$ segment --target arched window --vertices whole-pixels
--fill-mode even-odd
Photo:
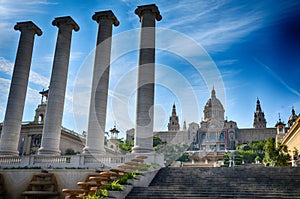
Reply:
[[[201,138],[202,142],[206,140],[206,133],[203,133],[201,136]]]
[[[216,133],[210,133],[210,141],[216,141]]]
[[[220,134],[220,141],[224,141],[225,140],[225,136],[223,132],[221,133]]]
[[[44,117],[44,115],[42,114],[39,115],[38,123],[43,123]]]

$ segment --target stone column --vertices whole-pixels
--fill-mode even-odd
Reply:
[[[154,89],[155,67],[155,20],[160,21],[162,18],[156,4],[140,6],[135,10],[135,14],[139,16],[141,24],[140,45],[139,55],[138,78],[137,99],[136,122],[136,126],[135,131],[133,153],[149,153],[153,152],[153,134],[154,96]]]
[[[117,26],[119,25],[119,21],[111,10],[107,11],[97,12],[93,15],[92,19],[98,23],[98,32],[96,48],[94,64],[93,76],[90,103],[88,124],[88,128],[86,141],[86,145],[82,152],[85,154],[89,154],[94,155],[105,154],[104,143],[105,127],[106,119],[107,99],[108,93],[109,77],[110,63],[112,35],[112,25]]]
[[[38,151],[38,154],[43,155],[59,155],[60,153],[59,147],[60,141],[62,121],[64,105],[67,79],[70,53],[71,40],[72,34],[72,30],[78,31],[79,27],[75,21],[69,16],[65,17],[60,17],[56,18],[51,24],[58,27],[58,33],[55,52],[52,71],[50,83],[46,113],[44,124],[41,146]]]
[[[39,37],[42,33],[41,29],[32,22],[28,21],[29,22],[20,22],[15,25],[14,29],[19,30],[21,34],[14,67],[9,94],[1,137],[0,144],[0,155],[18,155],[18,145],[20,136],[21,126],[28,83],[30,67],[31,65],[32,54],[34,42],[34,37],[36,33]]]

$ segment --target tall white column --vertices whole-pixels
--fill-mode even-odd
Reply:
[[[107,101],[109,80],[110,60],[111,53],[112,31],[112,25],[117,26],[119,25],[119,21],[111,10],[107,11],[97,12],[93,15],[92,19],[98,23],[98,32],[96,48],[94,64],[93,76],[90,103],[88,124],[88,128],[86,141],[86,145],[82,152],[85,154],[96,155],[105,154],[104,143],[105,127],[106,119]]]
[[[39,150],[38,149],[38,154],[43,155],[59,155],[60,153],[59,147],[60,141],[62,121],[64,105],[67,79],[70,53],[71,40],[72,34],[72,30],[78,31],[79,27],[75,21],[69,16],[65,17],[60,17],[56,18],[51,24],[58,27],[58,33],[55,52],[53,65],[50,83],[47,106],[45,119],[42,138],[41,146]]]
[[[21,126],[28,83],[30,69],[34,42],[34,37],[36,33],[39,37],[42,33],[41,29],[32,22],[28,21],[29,22],[20,22],[15,25],[14,29],[19,30],[21,34],[14,67],[9,94],[4,121],[3,127],[1,135],[0,146],[0,155],[18,155],[18,145],[20,136]]]
[[[139,16],[141,24],[140,45],[139,55],[138,78],[137,99],[136,122],[134,141],[133,153],[149,153],[153,152],[153,134],[154,96],[155,63],[155,20],[160,21],[162,18],[156,4],[140,6],[135,10],[135,14]]]

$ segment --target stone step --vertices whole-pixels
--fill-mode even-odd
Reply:
[[[220,195],[224,194],[231,195],[248,194],[255,195],[298,195],[299,197],[299,193],[285,192],[273,192],[265,193],[267,192],[262,190],[260,191],[252,191],[236,190],[235,192],[229,191],[223,191],[219,190],[211,191],[204,191],[188,190],[190,191],[184,190],[172,190],[174,189],[166,190],[158,190],[160,189],[154,190],[137,190],[134,188],[131,193],[132,195],[136,194],[141,195],[147,195],[151,194],[154,195],[162,195],[166,194],[171,195],[179,195],[186,194],[193,195]]]
[[[299,195],[295,194],[276,194],[278,193],[272,194],[256,193],[256,194],[244,192],[234,193],[223,193],[218,192],[214,193],[189,193],[162,193],[158,194],[152,193],[143,193],[131,194],[125,198],[137,198],[146,197],[150,198],[155,197],[162,197],[160,198],[167,197],[176,197],[180,198],[180,197],[184,198],[197,197],[225,197],[223,196],[232,197],[242,197],[240,198],[248,197],[255,198],[260,197],[279,198],[283,198],[281,197],[288,198],[293,198],[298,197],[299,199]]]
[[[275,196],[267,196],[269,195],[261,196],[255,196],[255,197],[250,195],[238,196],[230,195],[206,196],[177,196],[154,196],[150,195],[152,196],[127,196],[126,199],[165,199],[208,199],[206,198],[213,199],[221,199],[226,198],[230,199],[234,198],[243,199],[263,199],[267,198],[274,199],[274,197]],[[279,197],[275,197],[277,199],[281,198],[282,199],[299,199],[299,196],[281,196]]]
[[[53,173],[35,173],[33,176],[31,181],[26,191],[25,191],[21,194],[26,197],[24,198],[39,199],[45,198],[52,199],[58,199],[60,194],[59,193],[57,190],[57,186],[55,176]]]
[[[254,168],[241,168],[162,168],[151,183],[149,187],[145,188],[133,188],[132,190],[126,198],[153,199],[186,198],[300,198],[300,169],[296,168],[279,167],[269,168],[264,167]]]

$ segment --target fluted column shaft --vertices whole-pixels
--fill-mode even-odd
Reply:
[[[62,121],[64,105],[68,71],[70,52],[71,40],[72,34],[72,30],[78,31],[79,27],[75,21],[70,17],[62,17],[56,18],[51,24],[58,27],[58,33],[55,52],[53,65],[50,83],[48,100],[44,125],[41,146],[38,153],[42,155],[59,155],[60,153],[59,146],[60,142]]]
[[[154,105],[154,94],[155,72],[155,20],[160,21],[162,17],[156,5],[152,4],[152,5],[139,6],[134,12],[139,16],[141,24],[140,45],[139,55],[138,78],[137,99],[136,118],[136,122],[133,153],[148,153],[153,152],[153,127]]]
[[[88,124],[88,128],[86,141],[86,145],[82,153],[96,155],[105,154],[104,143],[105,127],[106,119],[107,101],[108,93],[109,77],[110,65],[112,34],[112,25],[117,26],[119,25],[119,22],[115,16],[112,11],[104,11],[100,12],[96,12],[93,16],[92,19],[98,22],[98,32],[96,48],[94,64],[93,76],[90,103]]]
[[[0,155],[18,155],[18,148],[21,126],[24,108],[29,76],[30,69],[32,57],[33,48],[34,44],[34,37],[36,33],[39,37],[43,32],[33,22],[29,21],[27,22],[20,22],[15,25],[14,29],[20,31],[21,33],[14,67],[9,94],[1,137],[0,144]]]

